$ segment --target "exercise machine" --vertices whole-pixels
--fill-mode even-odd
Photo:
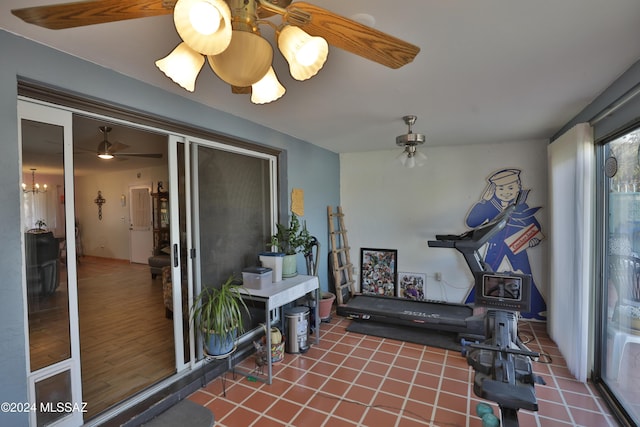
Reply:
[[[426,328],[456,333],[459,339],[481,340],[486,338],[486,331],[484,323],[484,315],[474,315],[474,307],[470,304],[461,304],[437,301],[424,301],[364,294],[359,294],[337,307],[337,314],[358,321],[368,321]],[[483,261],[479,253],[480,248],[504,228],[518,201],[516,201],[501,212],[494,220],[459,235],[436,235],[436,240],[427,242],[430,247],[455,248],[463,255],[472,273],[490,271],[489,267]]]
[[[503,427],[518,427],[518,409],[537,411],[538,407],[534,387],[536,383],[545,384],[544,380],[533,373],[531,362],[539,357],[539,353],[530,351],[519,338],[517,329],[518,313],[522,311],[529,312],[531,303],[531,275],[477,272],[473,274],[475,279],[475,306],[487,308],[485,324],[487,338],[483,343],[463,341],[463,351],[468,363],[475,370],[473,389],[478,397],[496,402],[500,408]]]

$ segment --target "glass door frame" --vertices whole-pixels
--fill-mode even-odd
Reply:
[[[70,354],[69,358],[31,372],[29,325],[27,301],[27,287],[26,276],[23,276],[24,313],[27,376],[30,404],[37,405],[36,394],[36,383],[69,370],[71,381],[71,396],[72,402],[62,402],[73,406],[71,411],[53,424],[61,426],[75,426],[83,424],[83,411],[80,356],[77,278],[76,264],[72,262],[67,262],[67,281],[70,343]],[[72,113],[37,101],[19,98],[17,103],[18,117],[18,133],[20,160],[20,170],[22,175],[22,133],[21,124],[23,119],[60,126],[63,130],[63,143],[65,202],[65,225],[67,232],[74,230],[75,207],[74,201]],[[76,250],[75,245],[67,245],[67,260],[76,260]],[[34,411],[30,411],[30,425],[37,425],[37,415],[41,407]],[[24,239],[22,245],[22,263],[26,266]],[[21,202],[21,218],[24,218],[23,206]],[[20,229],[24,229],[23,223]]]
[[[253,157],[269,161],[269,170],[271,198],[270,196],[271,234],[275,233],[275,225],[278,220],[279,197],[278,186],[278,159],[275,155],[234,146],[206,139],[188,136],[185,140],[185,179],[187,203],[187,235],[189,252],[195,254],[190,260],[188,269],[189,273],[189,308],[192,304],[194,296],[200,293],[203,285],[200,279],[202,277],[201,260],[195,248],[200,248],[200,220],[199,213],[198,146],[205,147]],[[194,363],[203,360],[203,349],[200,334],[196,334],[190,321],[190,343],[191,359]],[[249,332],[244,335],[249,337]],[[174,290],[174,302],[175,300],[175,288]],[[277,314],[273,314],[277,320]]]

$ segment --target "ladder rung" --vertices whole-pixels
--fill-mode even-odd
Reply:
[[[348,264],[335,268],[334,269],[334,270],[339,271],[346,270],[344,269],[351,268],[352,266],[352,264]]]
[[[346,234],[347,230],[334,230],[333,232],[332,230],[330,234]]]
[[[351,248],[349,247],[345,247],[343,248],[338,248],[333,250],[332,252],[334,253],[338,253],[347,251]]]

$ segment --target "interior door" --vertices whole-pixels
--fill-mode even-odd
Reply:
[[[53,424],[64,426],[77,426],[83,423],[84,405],[82,401],[77,295],[76,248],[75,242],[72,131],[72,113],[25,100],[18,100],[19,137],[21,146],[21,165],[23,173],[23,188],[21,210],[23,237],[23,285],[27,326],[25,330],[25,340],[28,350],[26,363],[29,386],[30,425],[37,426]]]
[[[130,262],[144,264],[148,263],[148,258],[153,255],[152,217],[151,198],[150,185],[146,186],[132,186],[129,188],[130,234]]]

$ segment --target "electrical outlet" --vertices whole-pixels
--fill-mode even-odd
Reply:
[[[436,272],[434,275],[435,280],[437,281],[441,281],[442,279],[442,273],[440,272]]]

